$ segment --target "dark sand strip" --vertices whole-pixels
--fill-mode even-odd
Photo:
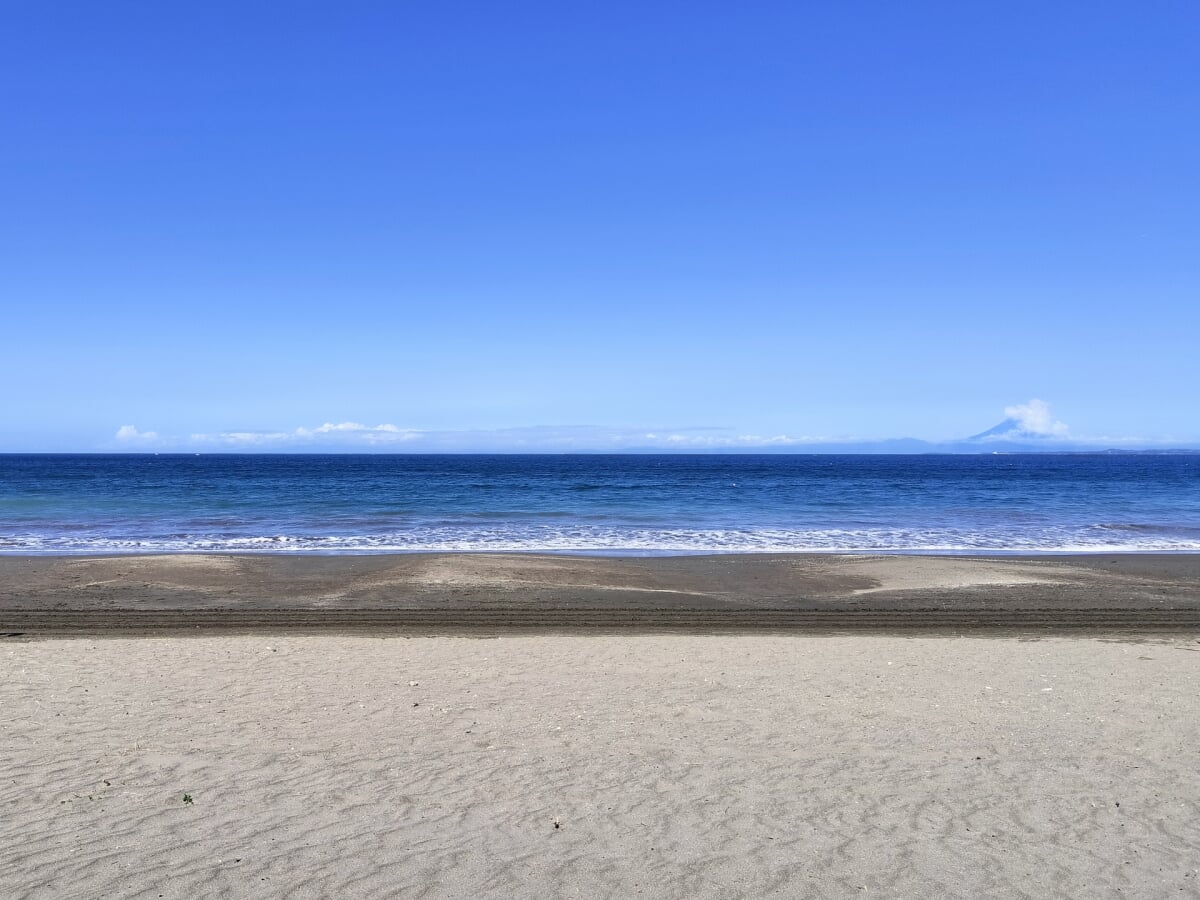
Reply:
[[[113,636],[279,632],[348,634],[359,633],[549,633],[638,631],[651,633],[746,632],[956,632],[990,630],[1005,632],[1167,632],[1200,630],[1200,610],[982,610],[960,611],[937,609],[890,611],[860,610],[750,610],[552,609],[543,608],[492,610],[115,610],[7,610],[0,614],[0,638],[42,635]]]
[[[865,630],[1174,630],[1200,627],[1200,554],[1008,557],[789,554],[638,558],[576,557],[528,554],[416,554],[372,556],[191,555],[94,557],[0,557],[0,633],[50,634],[251,632],[269,630],[344,632],[373,631],[554,631]]]

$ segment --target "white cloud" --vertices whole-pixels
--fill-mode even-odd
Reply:
[[[403,445],[408,449],[431,451],[493,450],[501,452],[514,450],[571,451],[642,449],[710,450],[814,444],[828,439],[782,435],[726,435],[690,432],[686,429],[666,431],[578,426],[542,427],[537,426],[492,430],[430,431],[406,429],[387,423],[372,426],[350,421],[338,423],[328,422],[316,427],[299,427],[289,432],[226,432],[218,434],[192,434],[192,443],[231,447],[289,448],[312,447],[341,448],[367,447],[377,449]]]
[[[116,438],[127,445],[168,447],[215,451],[273,451],[292,452],[306,450],[351,451],[355,450],[445,452],[509,452],[518,451],[551,452],[649,450],[702,451],[741,450],[822,444],[835,439],[804,436],[718,433],[727,429],[713,427],[652,430],[614,427],[569,426],[535,426],[490,430],[443,430],[429,431],[402,428],[389,422],[376,425],[349,421],[324,423],[313,427],[301,426],[289,431],[260,431],[246,430],[190,434],[180,437],[139,431],[133,426],[122,426]]]
[[[145,443],[159,440],[159,435],[153,431],[140,431],[135,425],[121,425],[115,435],[116,440],[125,443]]]
[[[401,429],[392,424],[382,424],[375,426],[369,426],[354,422],[326,423],[314,429],[312,433],[322,434],[331,433],[401,433]],[[304,428],[297,431],[304,431]]]
[[[247,445],[259,445],[276,443],[288,441],[293,435],[287,432],[227,432],[220,434],[219,438],[225,443]]]
[[[411,441],[424,436],[425,432],[401,429],[395,425],[387,423],[371,426],[355,422],[327,423],[313,428],[301,426],[289,431],[234,431],[215,433],[192,433],[187,439],[189,443],[214,446],[278,448],[322,446],[349,447],[364,445],[371,446]]]
[[[650,447],[704,449],[718,450],[724,448],[732,449],[743,448],[793,446],[807,445],[836,442],[835,438],[803,436],[792,436],[784,434],[770,436],[753,434],[735,435],[711,435],[649,432],[644,434],[614,437],[614,439],[627,446]]]
[[[1062,422],[1054,419],[1051,414],[1049,404],[1039,399],[1032,399],[1026,403],[1007,407],[1004,411],[1006,417],[1018,422],[1022,431],[1037,435],[1062,437],[1068,435],[1068,426]]]
[[[311,441],[315,439],[332,439],[355,440],[373,445],[395,441],[408,441],[421,437],[425,432],[408,429],[402,429],[393,424],[387,423],[371,426],[355,422],[331,423],[327,422],[315,428],[298,427],[294,431],[280,436],[300,441]]]

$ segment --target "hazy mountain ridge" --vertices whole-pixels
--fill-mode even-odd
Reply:
[[[1032,430],[1017,418],[1009,417],[989,429],[962,439],[946,441],[930,441],[909,437],[876,440],[791,443],[768,446],[692,448],[682,452],[696,453],[809,454],[999,454],[1011,453],[1070,454],[1120,454],[1139,455],[1200,454],[1200,447],[1178,446],[1144,446],[1114,447],[1103,442],[1074,439],[1059,433],[1046,433]],[[647,446],[626,449],[619,452],[644,453],[669,453],[660,447]]]

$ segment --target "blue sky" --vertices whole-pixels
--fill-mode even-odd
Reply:
[[[1038,399],[1046,435],[1103,443],[1200,443],[1200,115],[1200,11],[1193,2],[975,3],[49,3],[7,2],[0,39],[0,299],[3,303],[0,451],[143,449],[574,449],[810,445],[814,440],[911,436],[940,441],[975,434]]]

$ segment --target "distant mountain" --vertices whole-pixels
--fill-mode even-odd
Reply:
[[[969,437],[942,441],[927,441],[909,437],[888,439],[832,441],[776,444],[765,446],[717,446],[709,448],[667,449],[660,446],[645,446],[624,448],[619,452],[657,454],[677,452],[697,453],[802,454],[1017,454],[1025,453],[1094,454],[1198,454],[1200,449],[1184,447],[1173,448],[1134,446],[1115,448],[1067,436],[1065,426],[1057,426],[1057,434],[1031,428],[1029,422],[1015,417],[1008,417],[995,426]]]
[[[1026,439],[1041,437],[1025,429],[1019,421],[1012,418],[1008,418],[993,427],[964,439],[964,442],[992,441],[998,439]]]

